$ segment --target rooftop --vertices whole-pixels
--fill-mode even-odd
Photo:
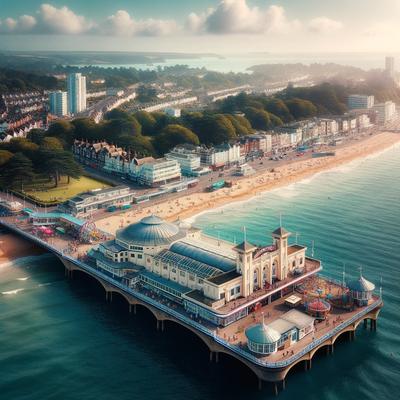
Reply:
[[[232,271],[207,279],[208,281],[217,285],[220,285],[230,281],[241,276],[236,270],[232,270]]]

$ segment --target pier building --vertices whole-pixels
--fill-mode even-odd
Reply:
[[[131,286],[139,283],[183,305],[187,311],[216,325],[225,326],[249,314],[258,305],[269,303],[281,295],[282,290],[291,290],[305,278],[318,272],[321,268],[319,261],[306,257],[306,247],[295,244],[288,245],[289,232],[280,227],[272,233],[272,244],[268,246],[257,246],[245,241],[238,245],[206,236],[199,230],[167,222],[153,215],[117,231],[115,239],[101,244],[88,253],[98,267],[116,276],[124,276]],[[180,285],[180,290],[176,290],[176,284]]]

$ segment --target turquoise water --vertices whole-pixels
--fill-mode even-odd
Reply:
[[[259,393],[254,376],[238,363],[222,356],[219,364],[209,364],[206,348],[190,334],[173,325],[168,325],[165,333],[156,332],[154,319],[143,309],[135,316],[130,316],[124,303],[117,298],[112,305],[104,302],[104,293],[96,285],[80,277],[71,282],[65,280],[62,265],[51,256],[37,256],[21,260],[13,265],[0,265],[0,398],[16,400],[63,399],[218,399],[233,398],[262,399],[273,397],[269,386]],[[377,333],[359,327],[355,342],[342,341],[336,346],[334,355],[316,357],[311,371],[290,374],[285,391],[280,394],[281,399],[301,398],[316,399],[396,399],[400,390],[400,324],[399,319],[400,297],[400,147],[378,156],[348,165],[331,172],[321,174],[297,184],[262,195],[249,202],[236,204],[198,217],[195,224],[211,234],[231,240],[241,240],[241,226],[246,225],[248,240],[261,244],[270,242],[269,234],[279,223],[280,212],[285,228],[300,234],[298,241],[311,247],[311,240],[315,241],[315,255],[323,260],[326,275],[340,279],[345,261],[347,276],[357,276],[360,264],[366,277],[379,285],[381,277],[385,304],[379,319]]]

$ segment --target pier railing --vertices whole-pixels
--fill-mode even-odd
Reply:
[[[228,342],[217,335],[215,330],[209,329],[198,322],[191,319],[185,315],[151,298],[144,294],[133,289],[100,271],[83,262],[64,253],[63,251],[52,246],[47,242],[24,231],[17,226],[9,223],[0,219],[0,224],[38,244],[68,261],[78,266],[82,269],[97,277],[137,299],[142,301],[183,323],[192,327],[213,339],[217,343],[235,353],[241,357],[258,366],[268,368],[285,368],[301,358],[309,352],[320,345],[370,312],[382,304],[381,298],[361,310],[348,320],[343,322],[321,337],[313,341],[299,352],[284,360],[275,362],[269,362],[260,359],[253,354],[234,344]]]

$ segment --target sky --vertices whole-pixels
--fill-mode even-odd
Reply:
[[[42,0],[0,0],[0,50],[82,50],[105,51],[146,51],[208,53],[286,52],[399,52],[400,36],[400,0],[337,0],[333,1],[313,0],[115,0],[60,0],[47,2]]]

